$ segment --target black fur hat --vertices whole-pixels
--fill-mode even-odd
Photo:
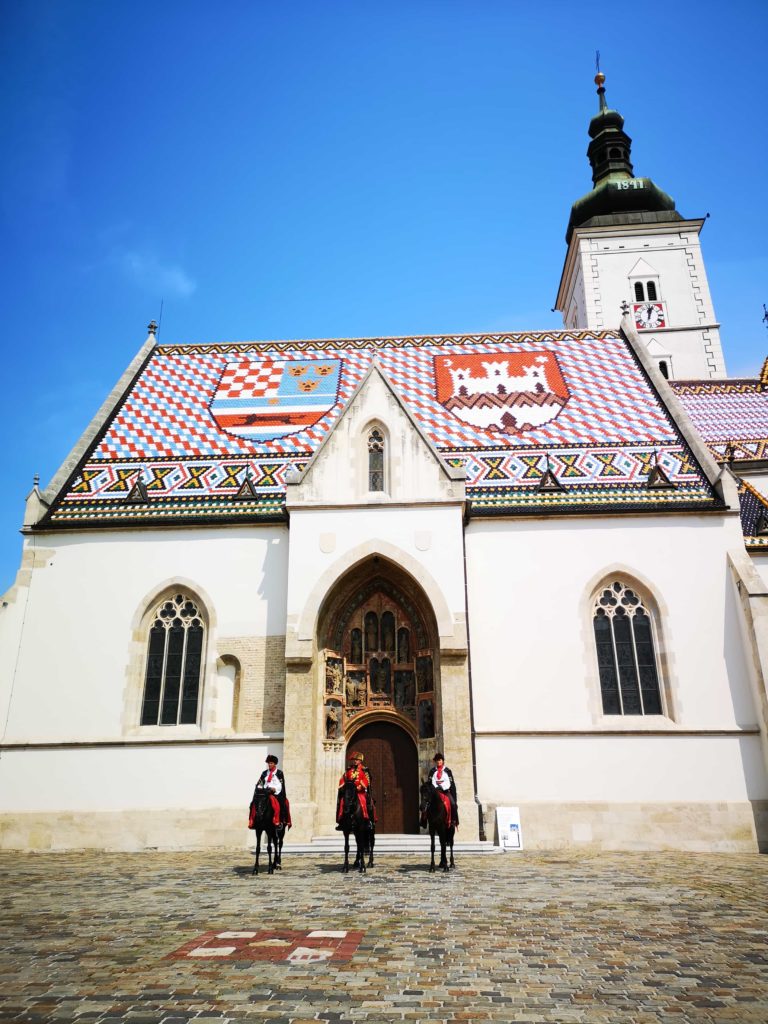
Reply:
[[[276,766],[278,763],[278,758],[276,755],[270,754],[266,757],[266,762],[273,762]]]

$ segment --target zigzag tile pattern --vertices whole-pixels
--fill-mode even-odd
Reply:
[[[451,465],[465,468],[471,507],[488,511],[605,505],[671,507],[683,504],[709,507],[715,500],[709,484],[624,340],[614,332],[546,332],[521,334],[293,342],[158,346],[94,448],[88,454],[48,517],[53,522],[272,517],[282,512],[287,472],[302,469],[332,427],[374,360],[402,397],[423,430]],[[303,361],[338,359],[341,367],[335,402],[312,427],[270,440],[255,441],[219,427],[210,408],[227,365],[246,358],[258,363],[260,358]],[[434,361],[441,356],[500,358],[509,354],[555,358],[568,391],[568,399],[543,424],[512,429],[485,429],[465,421],[438,401]],[[645,487],[649,471],[658,462],[676,488],[662,493]],[[564,492],[538,493],[537,486],[548,466],[566,488]],[[145,485],[148,501],[125,500],[139,480]],[[237,497],[247,478],[258,498]]]

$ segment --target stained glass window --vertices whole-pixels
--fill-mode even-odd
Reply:
[[[162,602],[156,611],[149,635],[141,720],[141,725],[166,725],[193,724],[197,723],[204,636],[204,624],[196,603],[185,594],[177,594]]]
[[[368,438],[368,460],[369,470],[368,475],[369,491],[376,492],[381,492],[385,490],[384,475],[384,450],[385,444],[382,432],[375,428],[370,431]]]
[[[598,595],[593,612],[593,623],[602,699],[603,713],[607,715],[663,715],[663,710],[651,616],[636,593],[620,581],[615,581]]]

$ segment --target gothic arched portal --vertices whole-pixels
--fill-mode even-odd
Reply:
[[[437,628],[434,613],[424,592],[408,574],[383,558],[374,557],[357,566],[339,582],[327,599],[317,626],[323,708],[322,726],[324,751],[340,759],[354,746],[370,757],[381,832],[418,832],[418,799],[420,776],[425,776],[438,742],[440,696]]]

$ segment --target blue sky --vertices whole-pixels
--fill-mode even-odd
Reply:
[[[22,505],[36,472],[46,485],[146,336],[146,323],[163,312],[160,338],[166,342],[361,336],[551,328],[562,323],[553,306],[565,251],[564,235],[571,203],[591,187],[586,129],[595,110],[594,51],[600,48],[608,99],[625,116],[636,174],[649,176],[674,197],[684,216],[712,215],[703,232],[704,253],[730,375],[756,374],[768,350],[761,303],[768,302],[765,55],[768,4],[696,2],[595,5],[551,2],[311,2],[131,0],[2,0],[0,7],[0,98],[5,145],[0,194],[3,240],[3,405],[7,430],[0,457],[0,592],[12,583],[21,552]]]

